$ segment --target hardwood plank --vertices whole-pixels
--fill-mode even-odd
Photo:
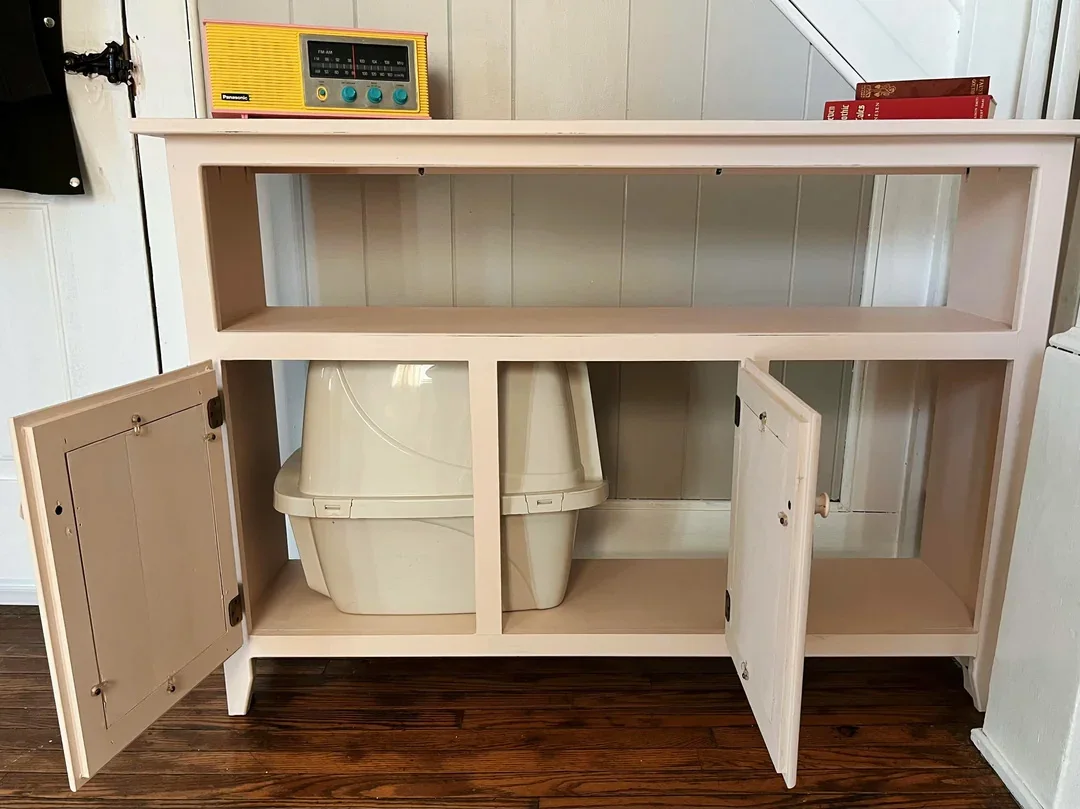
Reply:
[[[800,773],[818,769],[859,769],[863,768],[887,770],[891,768],[901,770],[909,766],[915,769],[970,767],[978,766],[983,760],[973,745],[935,746],[916,746],[851,744],[835,747],[799,747],[798,768]],[[726,770],[757,766],[768,769],[769,759],[763,745],[759,748],[737,749],[716,748],[699,751],[703,768]]]
[[[416,725],[393,729],[347,730],[336,724],[329,730],[279,728],[276,723],[261,719],[252,721],[232,720],[235,729],[226,729],[224,720],[198,728],[192,723],[168,723],[166,728],[152,728],[131,746],[133,751],[181,753],[189,749],[243,751],[301,751],[306,754],[333,753],[344,749],[353,754],[364,753],[366,758],[383,754],[403,757],[395,765],[379,764],[397,770],[428,771],[429,764],[410,764],[405,755],[420,757],[452,751],[461,768],[470,756],[478,757],[475,766],[498,767],[498,755],[488,764],[482,764],[484,755],[540,754],[548,764],[536,764],[542,769],[563,754],[583,755],[593,753],[614,755],[636,750],[673,751],[667,763],[693,758],[676,751],[691,751],[714,747],[713,738],[708,728],[576,729],[544,729],[527,731],[464,731],[453,729],[427,730]]]
[[[639,710],[657,709],[666,711],[673,709],[691,709],[722,712],[740,712],[745,709],[745,704],[739,702],[740,695],[733,692],[705,693],[674,690],[656,690],[646,693],[634,692],[585,693],[574,696],[574,708],[623,708]],[[822,708],[847,711],[886,705],[890,708],[935,705],[963,705],[969,698],[963,693],[933,691],[865,690],[860,689],[849,692],[810,692],[803,695],[803,707]]]
[[[41,675],[48,676],[48,667],[47,660],[42,656],[25,657],[5,656],[0,655],[0,676],[25,674]],[[40,677],[34,681],[40,683]],[[43,685],[48,688],[48,682]]]
[[[866,795],[820,794],[809,798],[801,796],[797,805],[803,809],[1015,809],[1015,804],[1009,796],[965,796],[920,794],[916,796],[870,794]],[[680,807],[738,809],[742,807],[753,807],[757,809],[792,806],[791,799],[776,795],[764,798],[758,794],[716,797],[660,797],[644,802],[636,798],[624,797],[579,799],[575,798],[552,798],[541,800],[539,809],[598,809],[602,807],[617,807],[621,809],[656,809],[660,807]]]
[[[811,774],[789,796],[777,794],[777,776],[767,771],[720,774],[645,769],[630,773],[576,772],[564,773],[520,773],[490,776],[473,773],[382,774],[374,775],[239,772],[214,778],[187,779],[176,775],[157,775],[150,785],[136,773],[118,773],[111,770],[86,787],[86,798],[109,797],[117,800],[147,798],[192,802],[211,799],[213,790],[224,805],[235,806],[237,800],[256,799],[281,805],[280,801],[301,798],[310,802],[340,800],[379,799],[394,805],[400,800],[460,799],[476,795],[479,786],[488,799],[520,799],[573,796],[591,801],[602,799],[619,801],[646,796],[661,803],[676,796],[694,796],[708,804],[711,796],[722,796],[735,802],[752,795],[759,802],[752,805],[847,806],[846,786],[856,786],[864,800],[874,796],[883,801],[896,794],[924,800],[929,807],[951,807],[950,798],[960,807],[968,797],[958,790],[969,790],[989,802],[1008,796],[1001,785],[994,786],[989,777],[967,770],[944,785],[932,771],[903,774],[876,773],[866,776],[838,771]],[[23,793],[47,799],[59,796],[55,778],[47,773],[16,773],[9,784],[0,784],[0,796],[7,802]],[[920,805],[916,803],[900,803],[904,808]],[[831,804],[818,804],[821,799],[836,801]]]
[[[36,606],[13,605],[0,605],[0,617],[6,625],[9,621],[18,622],[27,621],[40,622],[38,615],[38,610]]]
[[[601,708],[583,709],[465,710],[462,727],[468,729],[509,729],[622,727],[729,727],[755,724],[749,712],[728,712],[684,707],[680,709],[643,710],[635,709]],[[970,706],[889,706],[881,708],[837,709],[822,709],[803,715],[802,730],[819,725],[850,728],[865,722],[880,725],[920,723],[931,724],[951,723],[962,729],[976,727],[981,718]]]
[[[702,770],[696,750],[691,749],[655,750],[646,748],[627,750],[496,750],[461,752],[446,747],[420,752],[352,750],[350,744],[355,739],[336,743],[344,750],[309,750],[301,748],[291,750],[151,751],[129,751],[122,754],[108,766],[111,775],[159,775],[180,783],[188,776],[203,776],[186,779],[196,782],[245,773],[254,781],[265,776],[292,776],[314,773],[343,773],[360,780],[395,774],[471,774],[476,776],[494,774],[527,774],[557,772],[629,772],[642,763],[663,771]],[[62,772],[62,761],[50,749],[44,756],[32,750],[15,759],[9,770],[26,774]],[[740,769],[767,768],[767,759],[755,754]]]

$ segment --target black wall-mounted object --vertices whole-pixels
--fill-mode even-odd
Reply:
[[[50,195],[77,195],[85,193],[85,184],[65,84],[65,59],[62,34],[60,0],[0,0],[0,188]]]
[[[122,45],[114,41],[108,43],[102,51],[79,54],[71,52],[64,52],[64,64],[66,72],[91,77],[101,76],[106,78],[109,83],[131,85],[133,81],[133,64],[128,58]]]

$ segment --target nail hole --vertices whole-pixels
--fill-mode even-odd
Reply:
[[[55,508],[55,514],[59,516],[63,513],[63,509],[62,505],[58,504]]]
[[[792,508],[792,504],[791,501],[787,501],[787,508],[790,510]]]

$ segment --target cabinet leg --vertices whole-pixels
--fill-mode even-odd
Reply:
[[[977,710],[985,712],[987,704],[988,692],[987,683],[981,682],[978,675],[976,658],[958,658],[957,661],[963,669],[964,687],[971,697]]]
[[[245,647],[241,648],[225,661],[224,668],[228,714],[231,716],[246,715],[249,709],[254,682],[253,660]]]

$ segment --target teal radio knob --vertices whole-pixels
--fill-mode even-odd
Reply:
[[[370,87],[367,91],[366,97],[369,102],[373,104],[379,104],[383,99],[383,93],[381,89],[377,87]]]
[[[393,99],[394,103],[400,106],[406,104],[409,98],[409,95],[406,89],[402,88],[397,88],[393,94]]]
[[[357,91],[355,87],[349,86],[344,86],[341,91],[341,96],[344,101],[350,103],[354,102],[357,98]]]

